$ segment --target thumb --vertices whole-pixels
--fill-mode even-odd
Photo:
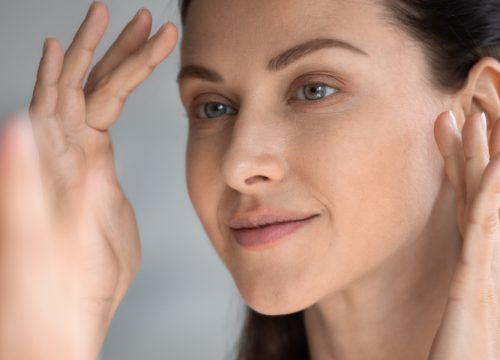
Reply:
[[[35,143],[30,119],[26,111],[15,115],[7,121],[0,140],[0,239],[3,246],[22,245],[14,240],[22,236],[30,238],[29,234],[40,230],[41,223],[43,225],[44,207],[42,185],[40,173],[40,164],[38,151]]]

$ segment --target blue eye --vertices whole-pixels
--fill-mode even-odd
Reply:
[[[338,90],[323,83],[310,83],[304,86],[299,87],[296,93],[297,99],[309,101],[317,101],[339,91]],[[230,106],[222,103],[212,102],[208,103],[199,104],[194,110],[197,117],[203,119],[212,119],[227,115],[232,115],[237,114],[236,110]]]
[[[201,118],[214,118],[230,114],[236,114],[236,111],[230,107],[224,104],[220,103],[205,103],[200,105],[196,110],[196,115]]]
[[[296,94],[299,100],[313,100],[311,101],[319,100],[338,91],[334,88],[322,83],[311,83],[299,88]],[[334,90],[332,91],[328,89]]]

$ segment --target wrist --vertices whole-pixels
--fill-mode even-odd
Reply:
[[[96,360],[99,354],[111,322],[111,318],[90,316],[83,318],[80,313],[72,313],[69,317],[65,311],[44,312],[43,316],[34,316],[25,314],[16,316],[11,312],[8,317],[2,317],[0,324],[0,359],[33,360],[56,360],[60,359],[83,360]]]

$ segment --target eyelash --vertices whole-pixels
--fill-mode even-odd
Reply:
[[[340,91],[338,88],[329,85],[323,82],[316,81],[314,82],[308,82],[301,85],[296,89],[295,94],[299,91],[302,91],[307,86],[325,86],[328,88],[337,90],[332,94],[326,94],[323,98],[316,100],[306,100],[308,99],[302,100],[303,99],[295,100],[290,100],[289,103],[292,103],[297,101],[301,101],[311,103],[322,103]],[[219,102],[206,102],[204,103],[199,103],[192,106],[192,112],[196,118],[202,121],[206,120],[210,120],[217,119],[223,117],[227,115],[234,115],[238,112],[229,113],[231,114],[226,114],[221,116],[209,117],[203,117],[198,115],[200,109],[204,112],[206,105],[222,105],[228,107],[232,106]]]

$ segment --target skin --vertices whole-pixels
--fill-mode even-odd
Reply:
[[[452,95],[440,92],[430,84],[423,51],[405,33],[381,20],[381,10],[371,0],[347,1],[326,0],[289,2],[285,9],[279,1],[195,0],[183,35],[181,66],[196,63],[213,68],[227,79],[222,85],[187,77],[180,84],[181,100],[188,111],[189,131],[186,156],[187,184],[191,200],[213,246],[231,274],[245,301],[255,310],[270,316],[305,310],[305,324],[312,359],[424,359],[435,360],[496,359],[500,354],[495,335],[500,333],[499,289],[500,263],[498,214],[500,189],[499,62],[488,57],[481,60],[471,69],[464,89]],[[41,60],[28,117],[3,129],[0,145],[0,358],[35,359],[96,359],[113,315],[139,267],[140,245],[133,210],[117,180],[108,128],[116,121],[129,94],[170,54],[178,39],[174,25],[163,26],[150,40],[151,15],[146,9],[128,26],[91,72],[86,84],[81,83],[109,19],[106,5],[96,1],[65,54],[57,40],[49,38]],[[274,246],[251,251],[238,246],[225,223],[234,212],[262,207],[320,214],[314,221]],[[279,51],[316,37],[333,36],[349,41],[370,55],[366,57],[335,49],[317,51],[277,73],[266,72],[265,63]],[[324,101],[305,105],[306,100],[289,101],[302,87],[315,81],[339,90]],[[195,120],[192,104],[219,102],[233,105],[237,113],[216,119]],[[479,111],[487,113],[489,136],[481,130]],[[458,130],[450,125],[447,111],[451,108],[457,116]]]
[[[436,143],[434,128],[437,116],[448,109],[454,109],[462,125],[465,115],[487,110],[489,118],[497,118],[499,111],[494,83],[498,78],[498,65],[491,59],[478,65],[471,74],[471,83],[461,92],[452,96],[439,91],[430,84],[425,56],[420,46],[400,29],[391,27],[382,19],[381,10],[373,1],[293,1],[284,6],[278,1],[254,1],[196,0],[190,9],[182,41],[182,65],[199,64],[219,72],[226,81],[221,84],[190,77],[180,83],[181,100],[188,111],[190,127],[187,149],[187,178],[190,197],[216,251],[231,273],[244,300],[256,311],[270,315],[289,313],[305,309],[305,325],[313,359],[423,359],[427,356],[447,302],[448,287],[460,256],[462,237],[457,227],[456,197],[445,175],[443,159]],[[226,222],[233,212],[250,210],[256,206],[300,211],[321,216],[280,244],[262,251],[250,251],[236,244]],[[278,73],[268,73],[265,64],[276,54],[303,41],[328,36],[337,37],[350,42],[368,53],[368,57],[337,49],[321,50],[313,53]],[[288,103],[303,86],[313,80],[325,83],[340,90],[321,104],[306,104],[305,100]],[[226,104],[229,114],[211,118],[199,106],[211,102]],[[436,136],[445,136],[445,130],[442,125],[436,131]],[[309,82],[296,82],[301,77],[308,76]]]

